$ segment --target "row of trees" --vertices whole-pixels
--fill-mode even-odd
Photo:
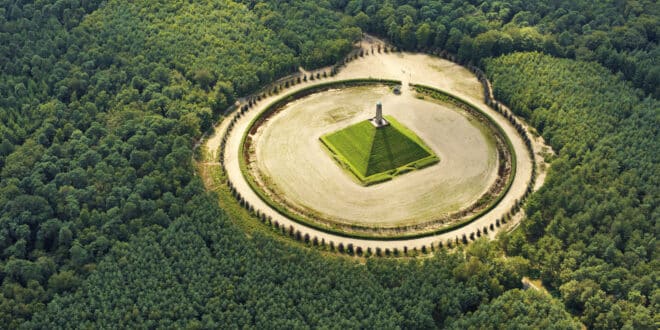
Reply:
[[[218,207],[214,196],[206,193],[190,164],[193,142],[238,95],[245,95],[302,64],[315,66],[330,63],[345,55],[361,27],[385,34],[375,25],[391,16],[402,28],[394,36],[409,36],[412,25],[422,41],[437,40],[447,49],[479,36],[497,22],[529,29],[533,45],[536,33],[547,39],[557,35],[538,24],[523,27],[511,4],[420,1],[401,6],[399,2],[341,1],[168,1],[146,2],[57,0],[33,2],[0,1],[0,210],[0,325],[44,328],[81,326],[174,327],[219,327],[229,324],[246,327],[476,327],[501,321],[502,326],[542,327],[547,320],[569,328],[577,325],[556,300],[518,291],[523,273],[538,274],[555,290],[569,308],[591,327],[647,327],[657,298],[654,270],[655,251],[652,219],[657,203],[657,157],[651,151],[657,140],[656,100],[645,99],[599,67],[533,55],[506,58],[486,64],[499,96],[537,127],[561,155],[545,189],[530,199],[524,230],[503,240],[503,248],[479,240],[462,253],[408,261],[369,259],[364,266],[289,246],[257,233],[246,238]],[[616,51],[635,67],[654,51],[653,34],[645,30],[646,46]],[[636,9],[641,2],[623,4],[625,10],[601,17],[619,19],[628,28],[648,16]],[[534,300],[533,310],[515,304],[521,313],[536,311],[530,318],[514,318],[508,307],[517,299]],[[441,23],[447,30],[447,40],[426,34],[422,22]],[[559,49],[578,49],[585,31],[562,27],[572,39]],[[527,7],[530,22],[551,21],[540,3]],[[570,16],[587,10],[565,4],[571,11],[563,23],[576,28]],[[332,10],[339,8],[356,16],[352,18]]]
[[[653,114],[658,105],[656,99],[644,98],[644,94],[658,97],[659,75],[657,37],[658,5],[652,2],[593,3],[589,2],[529,2],[521,3],[445,1],[408,2],[364,1],[333,1],[328,4],[353,16],[356,24],[366,30],[387,37],[405,49],[443,49],[456,54],[457,60],[487,67],[489,76],[494,79],[496,96],[509,104],[516,113],[528,119],[560,155],[547,184],[529,203],[524,229],[505,240],[508,253],[528,257],[534,264],[532,274],[542,278],[588,326],[598,328],[628,327],[652,328],[658,290],[652,279],[657,275],[651,270],[656,249],[652,246],[659,172],[653,146],[657,144],[657,121]],[[515,55],[496,61],[483,61],[487,58],[521,50],[540,50],[552,55],[598,62],[645,91],[635,90],[598,66],[582,62],[560,61],[541,55]]]
[[[378,262],[370,262],[367,268],[281,245],[271,238],[258,236],[248,241],[226,218],[211,195],[206,193],[190,165],[193,141],[212,124],[215,117],[239,96],[293,69],[299,63],[315,65],[335,60],[304,55],[309,51],[291,49],[247,9],[232,2],[162,1],[156,11],[151,3],[108,2],[99,10],[92,2],[46,2],[5,4],[1,22],[2,51],[0,171],[0,323],[9,328],[95,325],[220,327],[227,324],[262,327],[340,326],[425,327],[452,322],[501,290],[519,286],[516,276],[487,267],[482,270],[499,279],[482,288],[467,283],[473,273],[462,271],[461,280],[454,280],[453,269],[465,261],[459,256],[441,255],[426,263],[411,263],[402,269]],[[327,40],[335,20],[328,20],[304,38]],[[338,43],[351,44],[356,29],[338,35]],[[329,12],[320,8],[309,17],[320,17]],[[320,48],[310,53],[334,54]],[[408,282],[391,282],[397,278],[410,278]],[[421,281],[409,274],[426,274]]]

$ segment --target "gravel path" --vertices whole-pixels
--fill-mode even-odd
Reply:
[[[269,97],[261,101],[236,122],[228,137],[224,161],[228,177],[238,192],[254,207],[287,227],[292,226],[301,232],[329,243],[351,245],[355,247],[370,248],[392,249],[397,248],[401,250],[405,247],[409,249],[433,246],[470,234],[489,226],[508,212],[524,193],[531,178],[532,164],[529,154],[520,136],[516,133],[515,128],[502,116],[485,105],[482,88],[476,77],[466,69],[449,61],[421,54],[392,53],[370,55],[351,62],[335,77],[303,83],[285,90],[287,94],[316,83],[355,78],[380,78],[403,80],[404,85],[408,82],[427,85],[450,92],[471,102],[490,115],[505,131],[511,140],[517,156],[517,172],[510,190],[500,203],[490,212],[469,224],[452,232],[420,238],[392,241],[356,239],[338,236],[301,225],[275,212],[252,191],[242,174],[239,165],[238,152],[242,135],[251,120],[266,106],[285,94]],[[217,155],[217,150],[232,117],[231,116],[216,126],[214,134],[206,141],[206,147],[213,155]],[[505,226],[496,229],[496,231],[516,224],[523,217],[517,216]],[[541,150],[544,146],[540,139],[534,139],[534,150]],[[536,190],[541,186],[544,175],[539,175],[535,186]],[[494,238],[495,232],[489,229],[489,236]]]

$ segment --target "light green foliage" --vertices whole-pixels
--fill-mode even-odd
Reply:
[[[658,4],[654,1],[423,1],[411,2],[371,0],[349,1],[117,1],[48,0],[44,1],[0,1],[0,324],[4,328],[228,328],[482,328],[494,323],[513,328],[575,325],[554,300],[508,289],[520,287],[519,277],[529,266],[589,328],[657,329],[658,291],[657,232],[658,206],[658,102],[621,82],[622,77],[657,98],[660,92],[658,61]],[[337,62],[351,49],[361,32],[357,25],[410,49],[435,48],[462,54],[461,61],[485,64],[482,59],[521,50],[540,50],[553,55],[599,62],[620,76],[587,62],[562,61],[537,54],[512,55],[486,64],[498,96],[531,122],[559,153],[544,188],[530,198],[522,229],[503,239],[502,245],[513,256],[503,257],[495,246],[469,250],[467,255],[441,253],[425,261],[369,260],[362,266],[284,245],[259,234],[248,238],[229,221],[195,175],[191,163],[193,142],[237,98],[303,65],[311,67]]]
[[[325,135],[321,139],[326,146],[364,183],[368,183],[384,174],[395,175],[397,169],[404,167],[416,168],[418,162],[426,166],[436,163],[439,159],[433,153],[414,133],[390,116],[384,116],[391,124],[377,129],[368,121],[363,121],[345,128],[336,132]]]
[[[374,126],[367,121],[363,121],[333,133],[331,133],[321,138],[332,150],[336,151],[339,156],[344,158],[355,171],[363,176],[367,173],[369,163],[371,156],[372,146],[376,130]]]

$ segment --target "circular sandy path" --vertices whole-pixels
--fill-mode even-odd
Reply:
[[[370,55],[351,62],[337,75],[331,78],[320,80],[323,82],[356,78],[379,78],[401,80],[405,85],[409,82],[431,86],[451,93],[469,101],[493,118],[504,130],[509,137],[517,156],[517,165],[516,176],[507,194],[495,208],[475,221],[451,232],[418,238],[397,240],[378,240],[349,238],[332,234],[302,225],[279,214],[259,198],[246,181],[240,169],[238,154],[243,133],[247,128],[251,120],[256,116],[269,104],[283,96],[320,82],[318,81],[311,81],[296,85],[286,90],[284,95],[271,96],[263,100],[236,121],[228,136],[224,159],[226,174],[236,190],[256,209],[287,227],[291,226],[303,233],[334,244],[351,244],[355,247],[388,249],[418,248],[435,245],[468,235],[494,223],[511,209],[519,198],[523,196],[531,179],[532,169],[532,161],[522,139],[516,132],[515,128],[501,115],[484,104],[482,87],[476,77],[466,69],[449,61],[422,54],[391,53]],[[234,115],[228,117],[220,123],[204,145],[214,156],[218,154],[217,150]],[[549,149],[538,139],[533,139],[534,150]],[[540,174],[534,187],[537,189],[541,186],[544,176]],[[488,236],[493,237],[497,231],[489,231]],[[515,217],[517,222],[521,217]]]

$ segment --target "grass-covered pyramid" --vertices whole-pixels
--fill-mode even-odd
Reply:
[[[390,125],[377,128],[370,121],[366,120],[321,137],[321,141],[330,151],[337,162],[352,173],[364,186],[388,180],[398,175],[437,163],[440,159],[424,143],[417,135],[390,116],[384,116]]]

